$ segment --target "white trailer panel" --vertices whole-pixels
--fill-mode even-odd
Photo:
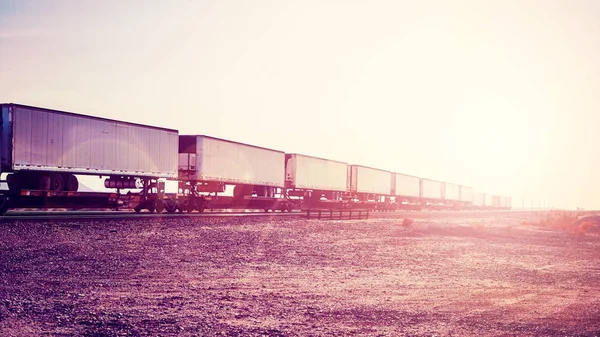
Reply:
[[[416,197],[416,198],[420,197],[420,178],[418,177],[397,173],[395,173],[395,196],[408,197]]]
[[[220,182],[228,184],[236,184],[277,187],[284,187],[285,173],[285,156],[284,152],[202,135],[195,135],[191,136],[180,136],[179,170],[183,173],[179,176],[184,179],[207,182]]]
[[[473,191],[472,187],[465,186],[461,185],[460,188],[460,200],[466,202],[472,202],[473,200]]]
[[[357,165],[348,165],[349,181],[349,189],[351,192],[376,194],[383,195],[390,195],[391,191],[392,173],[388,171]]]
[[[485,195],[482,193],[475,192],[473,195],[473,205],[478,206],[484,206],[485,204]]]
[[[12,139],[6,135],[2,136],[3,169],[12,171],[25,170],[70,172],[77,174],[120,175],[138,177],[177,178],[178,138],[178,131],[47,109],[13,104],[6,104],[2,106],[2,119],[13,126],[4,125],[1,132],[5,133],[12,129]]]
[[[444,199],[446,200],[459,201],[460,199],[460,190],[459,185],[451,183],[445,183],[445,192]]]
[[[441,200],[442,198],[442,182],[428,179],[422,179],[422,198],[429,199],[434,199]]]
[[[484,194],[484,206],[488,206],[489,207],[493,205],[493,196],[490,194]]]
[[[286,163],[285,167],[286,175],[286,182],[290,188],[330,191],[346,191],[347,186],[347,163],[319,158],[300,154],[286,154]]]

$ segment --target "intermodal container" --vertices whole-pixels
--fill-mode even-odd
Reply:
[[[179,179],[206,182],[219,182],[234,185],[247,185],[277,187],[283,187],[285,179],[285,152],[203,135],[179,135]]]
[[[465,186],[461,185],[460,188],[460,200],[464,202],[472,202],[473,200],[473,191],[472,187]]]
[[[299,154],[286,154],[285,157],[286,186],[290,188],[299,189],[305,189],[325,191],[346,191],[347,185],[347,163],[325,159]]]
[[[458,201],[460,200],[460,189],[459,185],[451,183],[445,183],[444,198],[445,200]]]
[[[347,187],[350,192],[359,193],[363,193],[383,195],[390,195],[392,189],[391,185],[392,181],[392,172],[359,165],[349,165],[347,171]]]
[[[416,198],[420,197],[420,179],[421,178],[417,177],[398,173],[394,173],[394,185],[395,189],[393,195],[401,197],[411,197]]]
[[[178,131],[174,130],[61,111],[10,103],[12,104],[0,104],[2,123],[0,139],[1,167],[3,172],[24,170],[37,171],[66,172],[77,174],[102,175],[114,175],[135,177],[176,178],[178,154],[177,147]]]
[[[423,178],[421,181],[422,194],[422,198],[429,199],[441,200],[443,198],[442,193],[443,183],[439,181],[432,180]]]

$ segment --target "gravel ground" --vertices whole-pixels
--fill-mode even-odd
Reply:
[[[61,222],[0,222],[0,336],[138,336],[199,335],[336,336],[357,335],[390,336],[600,336],[600,240],[598,236],[575,234],[522,224],[534,216],[527,213],[487,213],[439,214],[425,213],[382,213],[360,221],[329,221],[274,218],[200,218],[161,220]],[[402,225],[403,216],[416,219],[411,225]]]

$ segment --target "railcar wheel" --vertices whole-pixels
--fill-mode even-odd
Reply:
[[[165,208],[165,204],[163,200],[156,200],[154,203],[154,207],[157,213],[161,213],[163,212]]]
[[[177,202],[171,199],[168,199],[165,203],[165,208],[168,213],[174,213],[176,212],[178,208],[177,206]]]
[[[195,209],[196,207],[194,206],[196,206],[194,202],[188,202],[186,206],[186,210],[188,213],[192,213]]]
[[[143,208],[139,205],[137,205],[134,209],[134,210],[136,213],[140,213],[140,212],[142,209]]]
[[[79,184],[76,176],[72,174],[67,174],[64,176],[65,186],[65,190],[67,191],[74,192],[78,191]]]

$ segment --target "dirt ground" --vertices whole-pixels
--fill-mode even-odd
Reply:
[[[276,218],[196,218],[161,220],[61,222],[0,222],[0,336],[157,336],[180,335],[345,336],[349,335],[402,336],[600,336],[600,236],[580,234],[523,224],[539,215],[515,212],[438,214],[398,212],[374,215],[369,220],[333,221]],[[404,217],[415,219],[411,225],[401,225]]]

